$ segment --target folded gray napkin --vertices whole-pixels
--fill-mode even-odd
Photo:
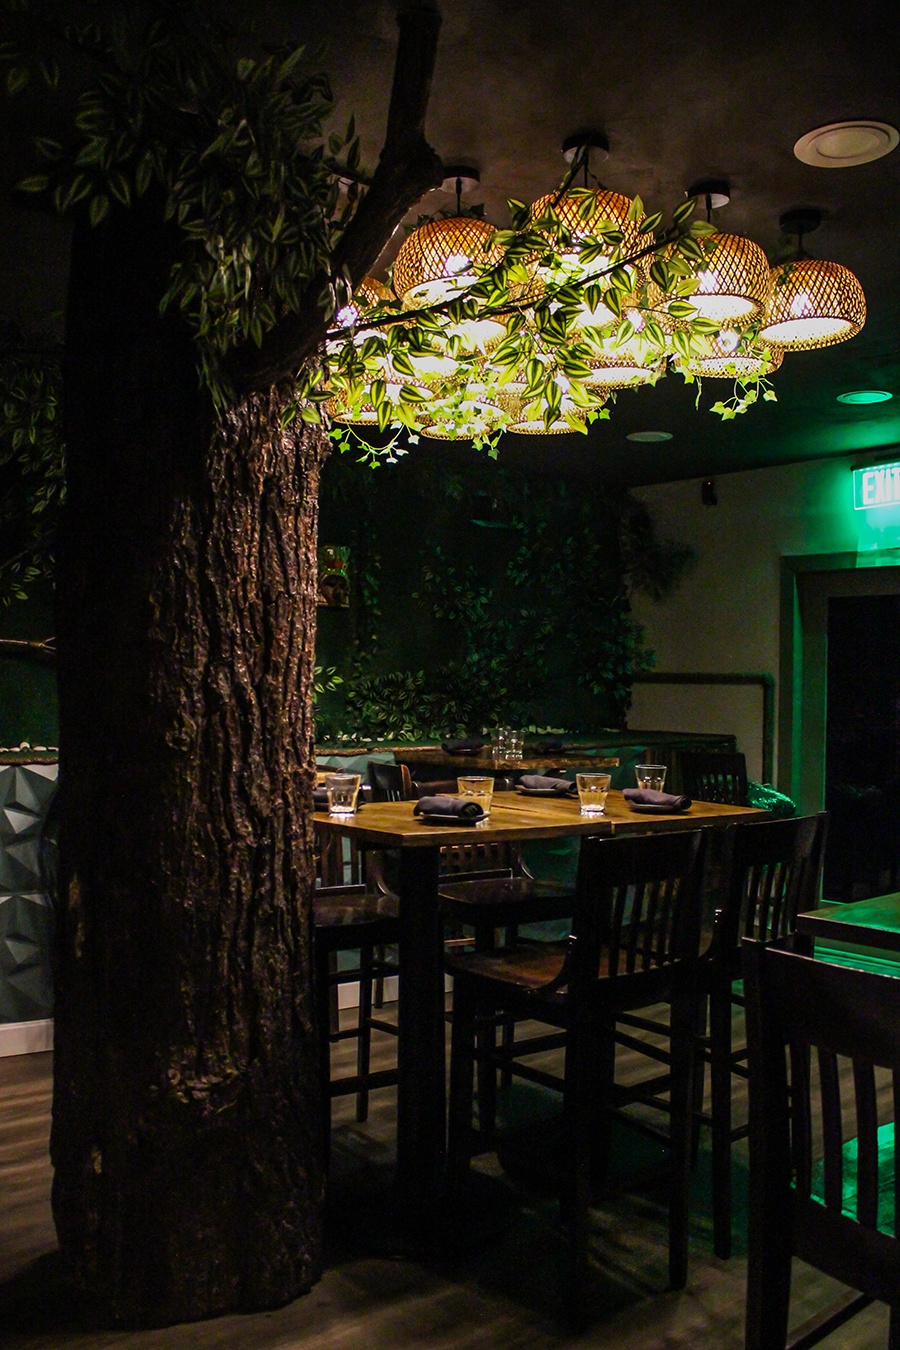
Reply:
[[[577,785],[575,781],[553,776],[531,775],[523,775],[519,781],[520,787],[530,790],[552,791],[556,794],[562,796],[570,795],[577,796]]]
[[[480,738],[469,737],[463,738],[449,739],[442,743],[442,749],[447,753],[452,755],[462,752],[476,752],[482,749],[485,744],[484,740]]]
[[[652,806],[657,806],[674,812],[688,810],[692,805],[692,799],[686,796],[673,794],[647,789],[636,789],[625,789],[623,793],[625,800],[635,805]]]
[[[467,821],[476,821],[484,817],[484,810],[478,802],[470,798],[464,797],[434,796],[420,798],[414,808],[414,815],[441,815],[456,816]]]

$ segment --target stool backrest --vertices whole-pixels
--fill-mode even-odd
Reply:
[[[373,801],[404,801],[413,799],[416,795],[413,789],[410,773],[407,765],[368,760],[368,778],[373,790]]]
[[[649,997],[657,985],[661,994],[678,966],[696,959],[700,944],[703,871],[705,855],[705,830],[696,830],[614,838],[588,837],[582,839],[567,973],[576,984],[588,985],[600,978],[647,983]]]
[[[716,943],[725,953],[732,954],[736,970],[739,963],[739,943],[744,936],[772,942],[795,932],[797,913],[817,907],[827,829],[827,814],[812,816],[739,824],[729,828],[726,846],[726,870],[725,901],[716,919]]]
[[[865,1293],[893,1304],[900,1302],[900,1247],[892,1230],[900,1204],[900,1174],[895,1170],[893,1122],[900,1099],[900,979],[804,957],[782,947],[745,939],[743,945],[749,1060],[750,1112],[751,1269],[756,1272],[772,1250],[784,1249]],[[767,1290],[754,1288],[750,1305],[765,1306]]]
[[[747,773],[745,756],[741,753],[725,753],[694,751],[680,751],[679,756],[679,766],[683,793],[695,799],[736,805],[747,805]]]

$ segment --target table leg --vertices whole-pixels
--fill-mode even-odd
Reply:
[[[400,851],[399,1026],[397,1112],[397,1190],[401,1209],[407,1222],[418,1228],[417,1220],[426,1221],[443,1194],[446,1127],[443,926],[438,906],[439,848],[406,848]]]

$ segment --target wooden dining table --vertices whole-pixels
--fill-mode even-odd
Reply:
[[[880,896],[848,903],[826,903],[815,910],[799,914],[797,920],[797,932],[813,938],[900,953],[900,893],[891,893]]]
[[[440,1206],[443,1191],[446,1138],[444,932],[438,895],[442,847],[476,842],[524,842],[574,836],[630,834],[718,826],[767,817],[767,812],[754,808],[696,801],[685,813],[640,813],[627,804],[621,792],[610,791],[603,816],[581,816],[578,799],[533,797],[514,792],[494,793],[490,816],[475,826],[429,823],[413,814],[414,802],[368,803],[351,818],[337,818],[319,810],[313,815],[317,831],[326,836],[343,835],[363,848],[399,850],[399,964],[397,1130],[397,1197],[406,1231],[425,1237]]]

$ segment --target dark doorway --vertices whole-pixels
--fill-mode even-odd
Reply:
[[[900,889],[900,596],[896,595],[832,596],[828,604],[826,762],[825,804],[831,816],[823,892],[826,899],[857,900]]]

